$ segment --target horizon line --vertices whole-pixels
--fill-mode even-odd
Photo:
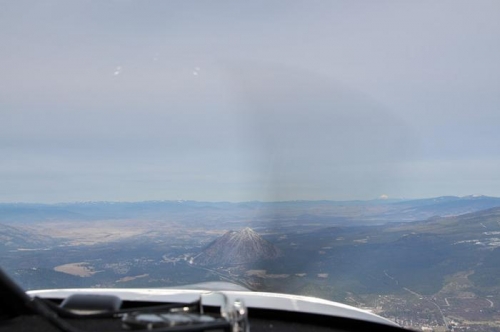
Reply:
[[[481,195],[475,194],[471,194],[469,195],[460,196],[454,195],[447,195],[412,198],[404,198],[380,197],[369,199],[354,199],[346,200],[324,199],[297,199],[268,201],[254,200],[242,201],[232,201],[216,200],[212,201],[204,200],[179,199],[149,200],[139,200],[135,201],[125,200],[122,201],[118,200],[100,200],[74,201],[44,202],[28,202],[24,201],[6,202],[0,202],[1,205],[17,204],[34,205],[48,205],[71,204],[107,203],[114,203],[118,204],[129,203],[131,204],[136,203],[152,203],[173,202],[182,203],[186,202],[197,203],[220,204],[233,204],[256,203],[262,203],[266,204],[275,203],[308,202],[334,202],[339,203],[362,202],[371,202],[375,201],[382,202],[407,201],[431,199],[444,198],[500,198],[496,196]]]

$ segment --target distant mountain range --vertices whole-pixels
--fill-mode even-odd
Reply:
[[[209,266],[213,265],[218,267],[253,263],[259,261],[273,259],[279,257],[279,250],[271,243],[263,238],[250,228],[247,227],[240,231],[229,231],[209,244],[201,253],[194,258],[194,263],[196,264]]]
[[[291,220],[313,222],[324,224],[381,224],[387,222],[410,221],[423,220],[435,216],[451,216],[465,214],[500,206],[500,198],[484,196],[468,196],[462,197],[448,196],[434,198],[410,200],[385,200],[381,199],[364,201],[295,201],[273,202],[244,202],[240,203],[218,202],[174,201],[118,202],[90,202],[47,204],[6,203],[0,204],[0,223],[36,223],[44,221],[95,220],[126,219],[158,220],[166,218],[180,218],[184,220],[210,219],[212,215],[217,217],[219,222],[245,220]]]
[[[469,196],[460,197],[452,196],[445,196],[433,198],[397,202],[393,204],[395,210],[385,214],[386,218],[392,215],[396,218],[400,218],[404,221],[406,219],[411,221],[418,220],[423,220],[433,216],[455,216],[474,212],[500,206],[500,198],[484,196],[471,195]]]

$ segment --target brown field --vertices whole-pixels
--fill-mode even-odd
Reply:
[[[143,275],[131,276],[124,277],[116,281],[117,282],[126,282],[141,278],[147,277],[150,275],[148,274],[141,274]]]
[[[73,263],[61,265],[54,268],[55,271],[73,275],[83,277],[89,277],[98,272],[99,271],[94,271],[92,267],[87,263],[83,262],[78,262],[80,263]]]

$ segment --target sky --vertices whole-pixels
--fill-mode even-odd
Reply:
[[[4,1],[0,17],[0,202],[136,201],[186,199],[208,201],[350,200],[382,197],[407,198],[478,194],[500,197],[500,1],[488,1],[268,1],[42,1]]]

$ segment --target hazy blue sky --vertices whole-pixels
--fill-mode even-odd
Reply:
[[[0,16],[0,201],[53,202],[59,201],[180,199],[241,201],[250,200],[327,199],[339,200],[375,198],[383,194],[394,197],[483,194],[500,196],[500,0],[487,1],[192,1],[3,1]]]

